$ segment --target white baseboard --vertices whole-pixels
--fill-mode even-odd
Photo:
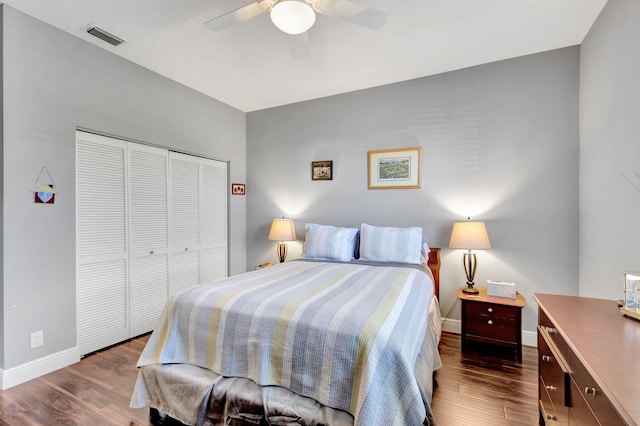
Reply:
[[[63,351],[40,358],[7,370],[0,370],[0,389],[5,390],[20,384],[57,370],[71,365],[80,361],[80,352],[78,347],[74,347]]]
[[[456,334],[461,334],[461,321],[459,320],[443,318],[442,321],[442,331],[448,332]]]
[[[537,332],[524,330],[522,333],[522,344],[526,346],[535,347],[537,347]]]
[[[442,318],[442,330],[448,332],[456,334],[461,334],[461,321],[454,319]],[[525,346],[537,347],[537,333],[533,331],[522,330],[522,344]]]

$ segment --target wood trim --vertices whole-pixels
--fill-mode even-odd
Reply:
[[[434,287],[435,287],[434,291],[437,298],[439,301],[440,273],[439,275],[441,263],[440,256],[440,248],[430,248],[428,259],[428,266],[432,273],[434,278]]]

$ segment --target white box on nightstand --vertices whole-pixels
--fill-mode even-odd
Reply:
[[[502,281],[487,280],[487,295],[492,296],[504,297],[516,299],[516,287],[515,283],[511,283]]]

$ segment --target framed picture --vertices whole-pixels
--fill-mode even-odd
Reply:
[[[332,167],[332,161],[312,161],[312,180],[332,180],[333,176]]]
[[[245,184],[233,183],[232,182],[231,189],[231,193],[234,195],[245,195]]]
[[[368,189],[420,189],[420,178],[422,147],[415,147],[413,148],[408,148],[368,151]]]
[[[627,311],[632,312],[636,314],[640,314],[640,275],[631,273],[624,273],[624,291],[623,308],[626,308]]]

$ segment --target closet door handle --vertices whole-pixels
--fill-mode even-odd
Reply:
[[[591,395],[596,396],[596,389],[592,387],[585,387],[584,393],[587,395]]]

